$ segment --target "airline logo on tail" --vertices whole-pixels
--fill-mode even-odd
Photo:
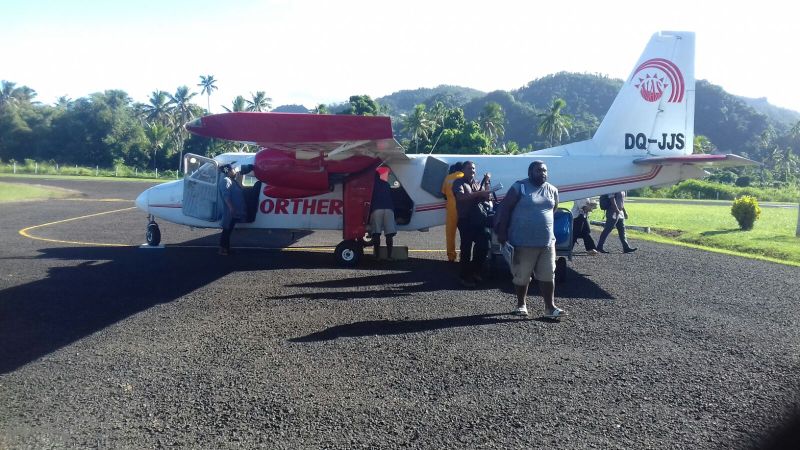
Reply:
[[[667,103],[679,103],[683,100],[684,94],[684,79],[680,70],[675,64],[668,60],[661,58],[655,58],[646,61],[637,67],[631,79],[632,81],[638,77],[638,83],[634,85],[639,91],[643,99],[649,102],[654,102],[660,100],[667,88],[672,88]]]

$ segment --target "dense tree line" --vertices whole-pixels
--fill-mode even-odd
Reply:
[[[318,105],[310,111],[298,104],[279,107],[276,111],[328,114],[392,115],[396,138],[412,153],[518,153],[591,138],[622,85],[622,81],[598,75],[559,73],[534,80],[518,90],[484,93],[471,89],[449,86],[402,91],[376,99],[356,94],[342,104]],[[188,134],[182,125],[209,111],[191,102],[196,95],[205,95],[208,109],[217,81],[213,75],[203,75],[197,85],[199,93],[186,86],[180,86],[172,93],[155,90],[146,103],[136,103],[123,91],[111,90],[75,100],[60,98],[53,106],[38,103],[34,89],[4,80],[0,86],[0,157],[1,161],[32,159],[82,165],[108,167],[119,164],[135,167],[177,169],[183,151],[209,155],[244,149],[240,144],[196,137]],[[799,180],[800,114],[755,101],[746,102],[701,79],[696,85],[695,152],[734,152],[763,163],[763,167],[716,172],[714,178],[728,182],[795,183]],[[270,111],[273,103],[264,90],[236,97],[226,111]]]
[[[527,151],[591,138],[624,82],[604,76],[563,72],[532,81],[522,88],[510,92],[496,91],[477,97],[471,90],[459,95],[448,85],[446,94],[451,97],[471,97],[469,101],[455,106],[463,109],[466,119],[480,122],[483,109],[490,103],[498,104],[504,116],[504,138],[498,141],[498,145],[490,149],[475,147],[470,152],[500,152]],[[729,183],[773,185],[800,183],[800,113],[775,107],[762,100],[754,101],[730,95],[721,88],[703,80],[696,82],[695,140],[694,152],[716,152],[737,154],[759,161],[763,166],[713,171],[712,179]],[[419,100],[420,90],[414,91],[402,91],[377,100],[394,105],[402,105],[408,98]],[[429,108],[439,95],[433,94],[419,103]],[[402,120],[409,110],[391,111],[396,120]],[[413,136],[405,135],[409,142],[414,142]]]

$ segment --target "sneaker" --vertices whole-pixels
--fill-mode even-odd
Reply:
[[[598,250],[594,249],[591,249],[586,252],[587,254],[593,256],[598,254],[599,253]]]
[[[629,248],[622,251],[625,253],[632,253],[638,250],[638,248]]]
[[[596,251],[599,253],[608,254],[609,252],[601,248],[597,248]]]
[[[528,310],[526,305],[522,305],[524,306],[517,307],[512,313],[513,315],[522,316],[527,316],[528,314]]]

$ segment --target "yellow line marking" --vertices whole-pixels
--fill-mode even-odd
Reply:
[[[117,244],[71,241],[52,239],[40,237],[29,234],[30,230],[63,223],[94,217],[109,214],[136,209],[136,206],[127,208],[76,217],[32,226],[19,230],[19,234],[25,237],[36,240],[59,243],[96,246],[117,247],[128,247],[128,244]]]
[[[125,208],[82,216],[36,225],[24,228],[17,232],[21,235],[31,239],[49,242],[79,245],[115,247],[137,247],[137,245],[110,243],[104,243],[73,241],[45,238],[30,234],[29,231],[40,228],[104,215],[136,209],[136,207]],[[283,247],[279,248],[273,247],[235,247],[243,249],[257,249],[279,251],[297,252],[301,251],[314,252],[333,252],[336,247]],[[428,252],[435,253],[446,252],[446,249],[408,249],[409,252],[419,253]],[[213,246],[170,245],[167,246],[177,248],[213,248]],[[113,201],[111,198],[106,200]]]

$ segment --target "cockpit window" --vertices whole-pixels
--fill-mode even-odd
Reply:
[[[197,168],[187,167],[187,172],[189,172],[191,179],[208,183],[216,183],[217,179],[217,169],[216,165],[210,162],[206,162]]]

